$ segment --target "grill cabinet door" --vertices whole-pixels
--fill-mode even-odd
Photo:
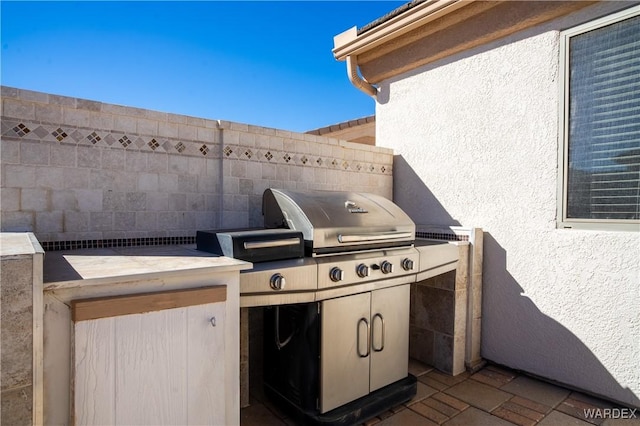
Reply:
[[[408,375],[409,318],[410,298],[410,284],[378,290],[372,292],[371,309],[371,371],[370,392],[404,378]]]
[[[320,412],[324,413],[365,395],[369,394],[370,326],[370,309],[371,293],[363,293],[350,296],[322,301],[321,312],[321,385]]]

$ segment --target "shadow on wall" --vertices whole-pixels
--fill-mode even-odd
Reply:
[[[400,155],[394,155],[393,168],[393,194],[394,202],[403,208],[404,211],[417,223],[433,225],[456,226],[460,226],[460,223],[449,214],[435,196],[428,188],[404,158]]]
[[[581,340],[559,322],[541,312],[507,270],[507,253],[490,233],[484,232],[483,288],[482,355],[486,359],[534,374],[552,381],[562,382],[624,404],[640,407],[640,399],[631,390],[620,385],[607,369]],[[562,371],[563,377],[554,377],[554,372]],[[614,352],[618,348],[611,348]]]
[[[541,312],[507,270],[507,252],[489,233],[485,232],[483,250],[482,355],[485,359],[553,381],[577,388],[630,406],[640,406],[640,399],[631,390],[620,385],[607,369],[581,340],[559,322]],[[409,214],[416,223],[440,226],[471,226],[483,224],[461,224],[453,218],[402,156],[396,155],[394,159],[394,201]]]

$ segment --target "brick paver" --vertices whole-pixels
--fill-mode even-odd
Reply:
[[[471,376],[472,379],[479,381],[488,385],[496,387],[500,387],[508,383],[515,378],[513,375],[504,374],[500,372],[486,368],[482,370]]]
[[[530,409],[539,413],[546,414],[550,412],[553,408],[546,405],[538,403],[529,399],[518,396],[515,396],[509,401],[514,403]]]
[[[448,416],[421,402],[422,403],[415,404],[409,407],[412,410],[434,422],[437,424],[441,424],[450,418]]]
[[[433,398],[446,404],[460,411],[465,409],[470,406],[463,401],[446,394],[440,392],[433,395]]]
[[[425,374],[425,376],[444,384],[444,385],[451,386],[455,385],[461,382],[466,380],[469,376],[468,372],[464,372],[456,376],[448,375],[435,370],[433,370]]]
[[[525,376],[519,376],[500,388],[501,390],[530,399],[534,401],[551,407],[555,407],[567,397],[571,393],[566,389],[559,387]]]
[[[437,426],[437,423],[435,423],[415,412],[409,409],[402,411],[394,416],[387,418],[376,424],[376,426],[409,426],[407,425],[416,426]]]
[[[420,362],[410,358],[408,368],[410,374],[412,374],[417,377],[422,375],[433,370],[433,367],[431,367],[425,364]]]
[[[444,390],[450,387],[450,386],[443,383],[428,376],[428,375],[425,375],[418,377],[418,381],[422,382],[430,387],[440,391]]]
[[[596,404],[575,398],[575,397],[570,396],[555,408],[556,410],[569,415],[580,419],[596,425],[601,425],[605,419],[595,417],[595,416],[588,418],[586,416],[587,410],[591,410],[599,408],[612,407],[601,404]]]
[[[429,398],[421,402],[424,404],[442,413],[448,417],[452,417],[461,411],[450,406],[432,398]]]
[[[527,418],[534,421],[539,421],[544,418],[544,414],[531,409],[519,404],[515,403],[512,398],[512,400],[505,402],[501,407],[507,410],[511,411]]]
[[[554,410],[548,415],[540,422],[537,424],[540,426],[556,426],[560,425],[565,426],[590,426],[591,424],[582,420],[576,418],[560,412]]]
[[[509,410],[506,409],[501,406],[492,411],[491,414],[518,425],[521,426],[533,426],[536,422],[536,421]]]
[[[605,420],[602,424],[602,426],[640,426],[640,414],[637,413],[635,418],[629,419],[609,419]]]
[[[445,426],[513,426],[513,423],[507,421],[474,407],[470,407],[443,424]]]
[[[418,380],[417,384],[417,388],[416,395],[409,401],[404,404],[405,406],[409,406],[413,404],[421,401],[438,392],[438,390],[431,387],[425,384]]]
[[[471,405],[488,412],[492,411],[506,401],[512,398],[513,395],[496,388],[483,384],[473,380],[466,380],[444,391],[445,393],[461,400]]]

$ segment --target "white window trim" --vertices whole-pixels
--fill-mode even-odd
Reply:
[[[566,218],[567,207],[568,169],[568,146],[569,88],[569,41],[571,37],[630,18],[640,15],[640,5],[621,11],[560,32],[559,77],[559,98],[560,106],[559,110],[558,177],[557,208],[557,228],[566,228],[611,231],[640,231],[640,220],[590,219]]]

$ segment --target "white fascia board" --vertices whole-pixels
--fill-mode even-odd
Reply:
[[[387,21],[386,21],[358,36],[357,27],[353,27],[346,31],[334,37],[334,47],[332,51],[336,59],[341,61],[350,55],[359,55],[379,45],[402,35],[416,28],[470,4],[478,0],[428,0]]]

